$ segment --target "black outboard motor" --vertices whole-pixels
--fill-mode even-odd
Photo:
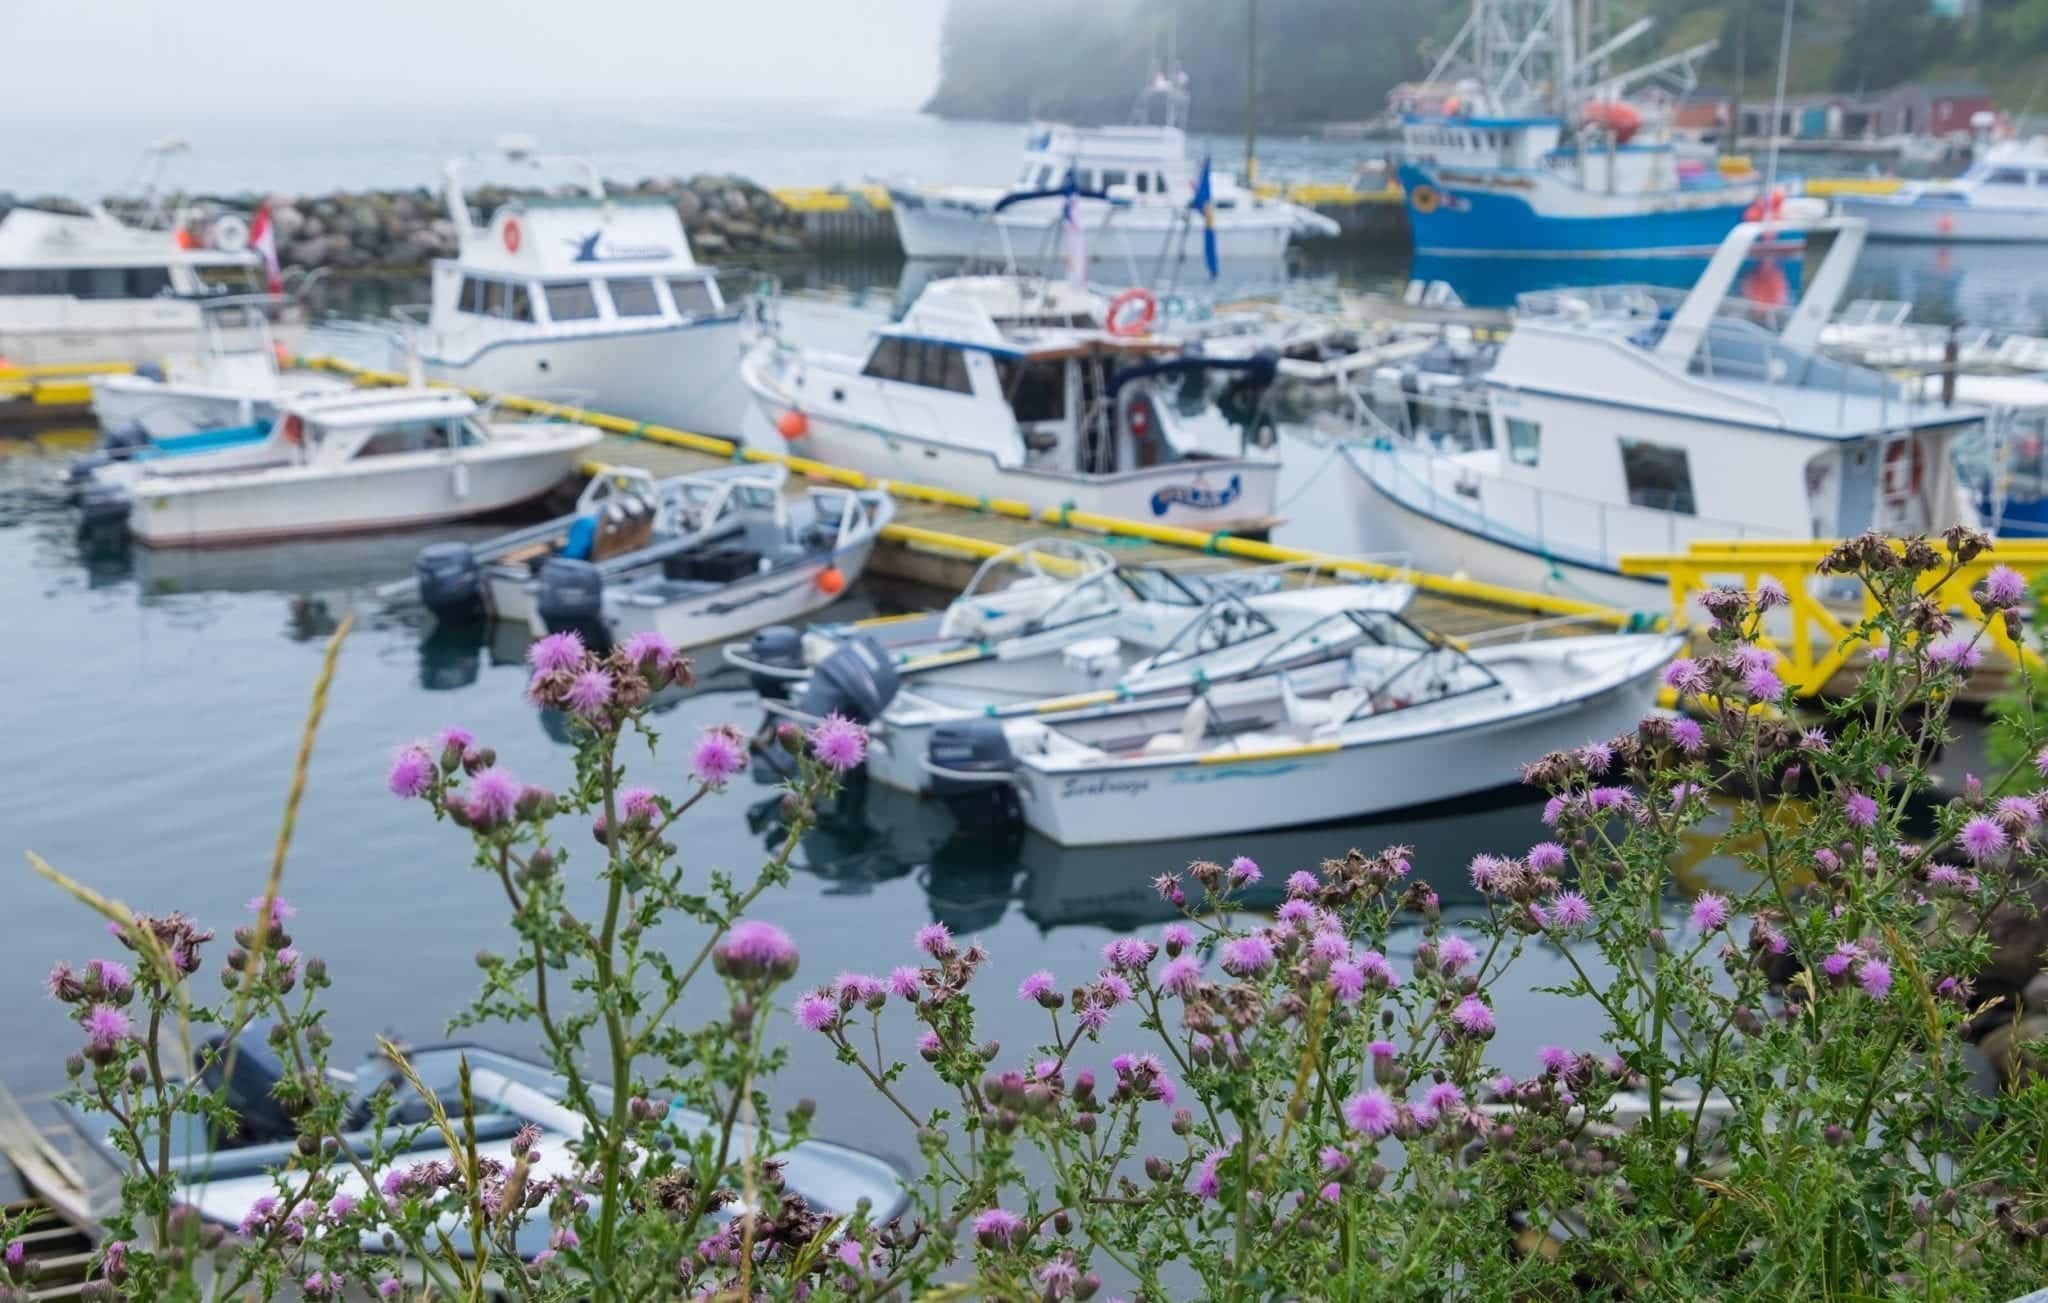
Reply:
[[[150,446],[153,441],[147,432],[139,426],[107,430],[99,441],[99,449],[110,460],[128,460],[137,450]]]
[[[815,667],[799,708],[808,715],[823,716],[836,713],[864,726],[879,718],[897,693],[900,681],[894,662],[886,651],[870,637],[859,634]]]
[[[421,603],[439,619],[452,622],[472,621],[481,617],[483,610],[483,585],[481,567],[472,548],[463,543],[443,542],[429,545],[418,554],[415,565],[417,586]]]
[[[212,1089],[225,1088],[225,1102],[237,1117],[233,1132],[215,1135],[216,1142],[226,1148],[278,1143],[296,1138],[296,1128],[271,1092],[283,1075],[283,1066],[260,1037],[245,1034],[231,1048],[225,1037],[213,1037],[206,1045],[207,1054],[201,1069],[201,1083]]]
[[[748,657],[753,661],[793,671],[800,671],[803,666],[802,634],[795,627],[776,625],[757,630],[749,640]],[[792,680],[752,671],[748,674],[750,686],[765,700],[786,700]]]
[[[603,576],[594,562],[554,556],[543,563],[537,581],[536,610],[550,632],[575,631],[593,650],[609,647],[610,639],[603,618]]]
[[[933,766],[966,774],[1002,775],[1015,772],[1017,763],[999,719],[971,718],[935,725],[926,751]],[[1016,790],[1007,783],[973,781],[935,773],[930,776],[933,795],[945,802],[964,831],[986,831],[1011,825],[1021,817]]]
[[[97,548],[111,548],[125,545],[128,540],[129,519],[133,504],[130,495],[120,487],[102,483],[87,482],[80,488],[77,498],[79,513],[78,535],[81,543]]]

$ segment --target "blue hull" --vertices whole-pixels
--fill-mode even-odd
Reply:
[[[1631,257],[1711,254],[1742,218],[1750,201],[1747,196],[1721,204],[1668,211],[1646,211],[1614,216],[1563,217],[1540,214],[1526,199],[1516,195],[1437,183],[1430,171],[1407,164],[1400,169],[1416,251],[1449,255],[1545,257]]]

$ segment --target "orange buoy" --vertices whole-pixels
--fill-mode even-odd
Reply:
[[[183,227],[178,227],[174,233],[174,241],[177,247],[182,250],[193,250],[198,247],[197,240],[191,232]]]
[[[777,418],[776,429],[785,440],[793,441],[805,437],[808,432],[808,418],[802,411],[795,409],[788,409]]]
[[[1612,133],[1617,144],[1627,144],[1640,129],[1642,122],[1641,113],[1631,105],[1618,101],[1596,101],[1584,105],[1581,118],[1587,123],[1602,126]]]
[[[815,579],[816,586],[825,594],[835,596],[842,592],[846,583],[844,575],[837,567],[829,566],[819,572]]]
[[[291,355],[287,347],[281,342],[273,342],[273,349],[276,362],[280,369],[289,369],[291,365]]]

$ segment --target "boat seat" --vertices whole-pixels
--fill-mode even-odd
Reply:
[[[512,565],[524,564],[536,569],[539,563],[557,554],[563,543],[561,538],[550,538],[535,541],[525,546],[510,550],[497,559],[499,564]]]
[[[606,505],[600,516],[589,559],[598,562],[645,548],[652,541],[654,520],[653,512],[637,502],[630,505],[617,503]]]
[[[1283,673],[1280,677],[1281,694],[1285,718],[1290,728],[1298,733],[1309,736],[1338,727],[1369,700],[1369,693],[1359,686],[1346,686],[1321,699],[1302,697],[1296,689],[1291,674]]]

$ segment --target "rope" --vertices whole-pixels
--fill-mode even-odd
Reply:
[[[1224,530],[1212,532],[1207,538],[1202,549],[1207,555],[1219,555],[1222,542],[1233,536],[1230,531]]]
[[[1327,466],[1342,451],[1340,443],[1332,443],[1328,448],[1322,460],[1305,478],[1300,486],[1285,499],[1275,505],[1274,512],[1278,514],[1290,506],[1314,486]]]

